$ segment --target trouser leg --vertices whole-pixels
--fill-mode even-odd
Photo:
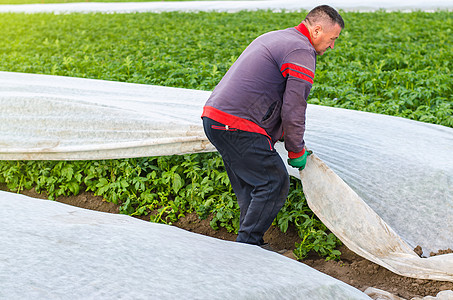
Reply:
[[[254,244],[262,244],[264,234],[271,225],[273,221],[284,204],[288,194],[289,184],[289,178],[286,169],[279,155],[275,151],[275,155],[267,156],[256,152],[252,148],[253,158],[249,160],[249,164],[237,169],[237,174],[245,178],[253,188],[251,194],[251,200],[246,211],[238,233],[237,241]]]
[[[237,176],[233,170],[229,167],[229,162],[224,160],[224,164],[230,181],[232,187],[238,200],[238,204],[240,208],[240,218],[239,223],[240,228],[245,218],[247,210],[250,204],[251,198],[251,194],[253,190],[253,186],[250,185]]]
[[[218,129],[223,125],[208,118],[203,118],[205,131],[207,136],[222,156],[234,191],[236,195],[241,212],[240,225],[237,241],[258,245],[263,243],[262,237],[270,226],[286,200],[289,188],[289,178],[284,164],[266,136],[260,134],[234,130],[230,131]]]

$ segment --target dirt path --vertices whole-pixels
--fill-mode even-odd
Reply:
[[[397,275],[380,266],[360,257],[343,246],[339,249],[342,252],[341,261],[326,261],[315,254],[311,255],[306,259],[301,262],[357,288],[363,291],[368,287],[373,287],[390,292],[395,295],[406,299],[410,299],[414,297],[435,296],[442,290],[453,290],[453,283],[428,280],[415,279]],[[209,224],[209,219],[201,220],[194,214],[190,214],[173,225],[193,232],[225,240],[235,240],[235,235],[227,232],[224,228],[217,231],[213,230]],[[111,203],[105,202],[102,198],[86,192],[83,192],[76,196],[58,198],[57,201],[71,205],[88,209],[112,213],[118,213],[118,206]],[[300,241],[296,231],[292,228],[289,228],[288,232],[284,234],[274,227],[271,227],[265,235],[265,240],[270,243],[273,248],[277,250],[287,250],[283,255],[295,259],[292,253],[294,247],[294,243]],[[45,195],[36,193],[33,189],[29,191],[24,191],[23,194],[37,198],[46,199]],[[5,186],[0,186],[0,190],[6,190]]]

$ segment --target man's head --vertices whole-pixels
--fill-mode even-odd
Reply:
[[[329,48],[333,49],[335,41],[339,36],[341,31],[344,27],[344,21],[338,12],[333,8],[327,5],[322,5],[314,8],[308,13],[303,22],[309,31],[313,45],[318,55],[323,55],[325,51]]]

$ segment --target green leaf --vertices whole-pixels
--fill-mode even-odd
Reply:
[[[173,176],[172,187],[175,194],[177,194],[179,190],[183,187],[184,183],[184,182],[179,174],[175,173]]]

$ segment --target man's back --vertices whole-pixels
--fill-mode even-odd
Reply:
[[[228,71],[213,92],[206,104],[229,114],[252,121],[266,131],[275,140],[281,137],[282,131],[280,112],[283,104],[283,100],[288,78],[283,72],[285,63],[299,64],[314,73],[316,58],[316,53],[308,38],[295,28],[269,32],[259,37],[252,42]],[[296,78],[301,81],[298,87],[308,93],[311,88],[312,80],[309,82]]]

